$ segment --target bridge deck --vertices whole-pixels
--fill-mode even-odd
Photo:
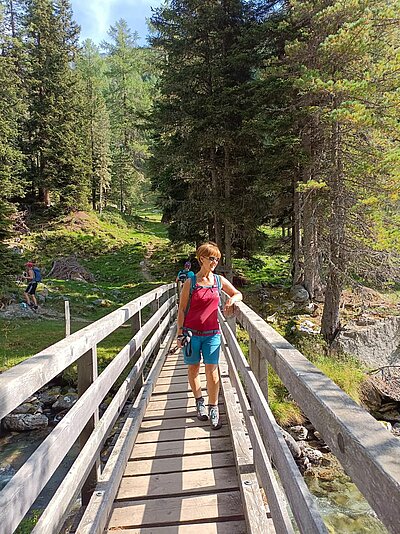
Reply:
[[[240,534],[246,532],[246,527],[231,437],[223,402],[219,399],[223,425],[220,430],[212,431],[208,422],[198,422],[195,412],[195,403],[188,386],[186,370],[180,355],[173,354],[168,356],[155,387],[116,497],[107,532],[130,533],[195,533],[220,534],[231,533]],[[201,371],[202,388],[205,388],[205,376],[203,367]]]

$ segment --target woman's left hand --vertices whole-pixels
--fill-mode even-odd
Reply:
[[[223,311],[226,316],[231,316],[233,313],[233,303],[232,298],[228,298],[228,299],[225,304]]]

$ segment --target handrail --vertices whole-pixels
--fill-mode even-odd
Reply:
[[[62,360],[66,366],[80,358],[84,358],[89,350],[96,354],[95,346],[89,344],[96,343],[110,334],[110,327],[118,328],[147,305],[156,300],[157,310],[112,361],[104,371],[90,384],[67,414],[18,471],[0,493],[0,521],[2,534],[11,534],[15,529],[83,430],[96,412],[103,399],[136,353],[140,356],[129,376],[129,383],[124,382],[116,396],[120,402],[112,402],[107,411],[94,428],[86,444],[86,464],[82,465],[82,460],[76,459],[82,470],[75,476],[69,477],[60,487],[67,499],[60,509],[56,494],[43,515],[46,519],[46,528],[35,532],[55,532],[59,526],[72,501],[71,497],[79,492],[90,469],[97,460],[101,446],[107,437],[107,433],[121,410],[126,399],[131,393],[152,353],[156,348],[175,313],[176,295],[169,296],[170,291],[175,289],[175,284],[168,284],[160,287],[134,300],[118,310],[70,336],[29,359],[29,364],[22,363],[2,375],[1,389],[4,384],[4,375],[8,375],[14,384],[18,378],[21,382],[19,397],[23,400],[35,391],[27,382],[27,375],[39,387],[44,385],[56,368],[60,370],[55,359],[60,357],[59,348],[62,352]],[[12,406],[18,397],[7,388],[2,392],[3,408]],[[156,328],[155,332],[143,351],[137,352],[146,338]],[[43,367],[44,359],[52,370],[46,373]],[[32,360],[38,365],[39,371],[34,370]],[[165,296],[167,300],[160,306],[160,299]],[[89,458],[87,450],[92,451],[93,456]],[[12,399],[7,399],[7,395],[11,395]]]
[[[168,284],[159,287],[137,298],[95,322],[54,344],[10,369],[0,375],[0,420],[56,376],[118,328],[129,320],[140,310],[152,302],[157,300],[169,290],[175,290],[176,284]]]
[[[235,306],[235,316],[238,321],[249,333],[251,343],[257,348],[261,363],[268,362],[274,369],[295,400],[318,431],[389,531],[395,533],[399,532],[400,518],[400,442],[366,411],[359,406],[287,341],[244,303],[240,303]],[[258,376],[258,380],[265,380],[265,377]]]
[[[327,530],[314,501],[298,469],[258,383],[249,365],[246,360],[234,335],[221,315],[220,317],[223,337],[227,344],[223,346],[230,370],[231,380],[234,382],[254,453],[254,462],[263,487],[270,502],[271,510],[275,528],[278,534],[288,534],[292,532],[291,526],[288,522],[286,513],[279,501],[279,492],[276,481],[268,460],[267,452],[271,456],[280,476],[288,501],[301,533],[308,534],[326,534]],[[251,404],[251,415],[243,387],[244,387]],[[240,382],[239,375],[244,384]]]

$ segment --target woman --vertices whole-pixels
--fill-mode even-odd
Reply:
[[[219,374],[218,367],[221,338],[218,320],[218,308],[220,297],[220,289],[226,292],[229,296],[224,308],[224,312],[227,316],[233,312],[233,303],[242,300],[242,294],[223,276],[215,275],[214,271],[221,257],[220,251],[215,243],[209,242],[201,245],[197,250],[196,255],[201,269],[194,278],[185,281],[180,298],[177,322],[177,341],[178,347],[183,348],[184,361],[188,366],[188,380],[196,401],[197,416],[199,420],[210,420],[212,430],[221,428],[218,406],[219,382]],[[208,414],[202,394],[199,374],[201,355],[204,359],[209,406]],[[190,339],[190,343],[183,347],[184,339]]]

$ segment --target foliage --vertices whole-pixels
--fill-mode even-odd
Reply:
[[[143,186],[145,182],[144,169],[144,162],[148,154],[148,146],[144,118],[150,108],[154,89],[155,78],[152,74],[151,59],[148,52],[139,48],[137,44],[138,35],[131,31],[124,20],[120,20],[108,30],[111,42],[103,42],[103,48],[107,51],[106,62],[106,75],[109,81],[106,91],[106,97],[110,115],[112,167],[111,171],[111,189],[107,197],[119,207],[121,212],[126,212],[131,214],[133,209],[142,198]]]
[[[254,185],[261,171],[257,157],[262,146],[255,113],[258,103],[258,84],[254,77],[254,71],[261,59],[257,46],[257,14],[254,5],[234,0],[223,3],[207,3],[192,0],[183,2],[174,1],[156,10],[151,20],[154,31],[152,43],[160,52],[160,96],[155,103],[152,119],[154,133],[153,156],[149,166],[154,186],[160,193],[165,220],[170,222],[170,238],[177,242],[198,243],[207,239],[214,239],[225,253],[225,261],[228,272],[231,267],[232,246],[245,250],[251,249],[262,212],[254,209],[261,195]]]

